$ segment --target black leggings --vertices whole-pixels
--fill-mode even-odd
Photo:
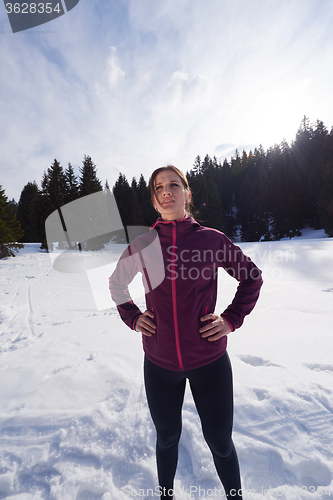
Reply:
[[[152,419],[155,425],[157,434],[156,451],[157,465],[159,484],[165,497],[172,497],[173,484],[178,460],[178,443],[180,438],[182,425],[181,414],[186,382],[188,377],[193,397],[201,422],[204,437],[212,453],[216,469],[224,488],[228,499],[242,499],[238,459],[231,436],[233,420],[233,392],[231,364],[227,352],[221,357],[215,361],[202,367],[192,370],[177,372],[160,367],[145,357],[144,366],[145,385],[148,403]]]

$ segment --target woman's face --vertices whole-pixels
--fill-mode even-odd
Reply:
[[[155,193],[154,205],[160,214],[163,220],[173,220],[182,219],[185,215],[185,207],[188,200],[189,193],[186,190],[180,177],[172,170],[164,170],[158,173],[154,181]]]

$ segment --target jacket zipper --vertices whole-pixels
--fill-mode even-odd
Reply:
[[[206,304],[205,315],[209,314],[208,313],[209,307],[209,302],[210,301],[206,300]],[[212,321],[208,319],[208,320],[205,321],[205,324],[208,324]]]
[[[176,279],[172,277],[172,293],[173,311],[173,315],[175,331],[175,337],[177,354],[180,370],[183,371],[184,369],[181,354],[179,338],[179,333],[177,315],[177,307],[176,284]],[[173,276],[176,276],[175,264],[175,260],[176,254],[175,256],[176,240],[176,225],[173,221],[172,236],[172,244],[174,249],[174,253],[172,255],[171,267],[171,271],[174,273]]]

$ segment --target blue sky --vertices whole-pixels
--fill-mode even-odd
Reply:
[[[198,154],[230,158],[236,149],[249,151],[260,144],[267,148],[285,139],[289,142],[294,138],[303,116],[308,116],[311,122],[322,119],[329,130],[333,125],[333,3],[328,0],[81,0],[79,4],[67,14],[39,27],[13,34],[4,7],[0,4],[0,86],[1,132],[0,181],[8,197],[18,200],[22,189],[27,182],[35,180],[39,183],[45,171],[56,157],[65,168],[70,161],[77,172],[85,154],[90,155],[97,165],[99,178],[112,186],[121,171],[129,180],[143,173],[146,179],[157,166],[172,162],[183,170],[189,170]]]

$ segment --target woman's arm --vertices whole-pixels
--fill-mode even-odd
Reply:
[[[118,261],[116,269],[109,280],[109,287],[113,301],[116,303],[118,311],[122,319],[129,327],[149,336],[153,333],[156,326],[150,318],[155,317],[151,311],[141,312],[139,308],[134,304],[129,292],[128,286],[139,271],[142,275],[144,288],[146,294],[158,286],[163,280],[165,275],[163,257],[158,235],[155,230],[151,230],[136,238],[127,248]]]
[[[132,254],[130,247],[128,247],[122,255],[118,262],[115,270],[109,279],[109,287],[112,299],[116,304],[120,316],[127,326],[134,330],[136,323],[142,312],[133,301],[129,292],[128,286],[139,271],[137,254]]]
[[[223,258],[218,265],[222,266],[228,273],[236,279],[239,283],[235,296],[231,303],[220,316],[228,321],[233,330],[239,328],[242,324],[245,318],[253,309],[259,297],[260,290],[263,283],[261,271],[252,261],[249,257],[245,255],[239,247],[234,244],[221,232],[219,247],[223,249]]]
[[[128,289],[128,285],[137,273],[137,267],[134,262],[123,260],[128,258],[127,252],[124,257],[120,259],[116,269],[109,279],[109,287],[112,298],[117,305],[117,308],[122,320],[132,329],[137,331],[147,336],[151,336],[155,333],[156,325],[151,319],[155,317],[152,311],[146,310],[143,314],[141,311],[132,300]]]

